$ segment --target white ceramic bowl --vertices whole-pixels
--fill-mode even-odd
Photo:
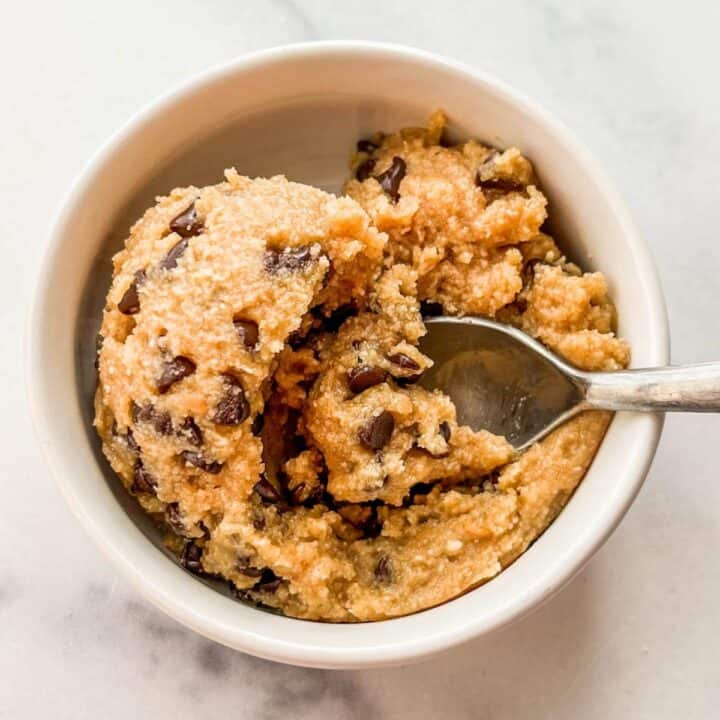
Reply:
[[[72,509],[99,546],[146,597],[172,617],[208,637],[247,653],[293,664],[339,668],[375,666],[406,662],[425,657],[497,628],[530,611],[552,595],[582,567],[618,524],[641,486],[658,442],[662,421],[660,416],[617,415],[589,472],[559,518],[523,556],[491,582],[448,603],[408,617],[359,625],[331,625],[285,618],[238,603],[182,570],[163,550],[155,530],[108,470],[91,425],[95,336],[110,275],[109,257],[119,248],[131,222],[159,195],[178,185],[216,183],[231,164],[247,175],[284,175],[336,191],[342,183],[353,143],[371,131],[424,123],[433,108],[446,110],[454,136],[479,138],[498,146],[518,145],[534,163],[549,200],[553,229],[571,255],[588,267],[605,271],[619,312],[621,334],[632,343],[634,367],[666,364],[669,355],[664,304],[653,264],[624,207],[588,153],[559,122],[503,84],[481,72],[415,50],[369,43],[321,43],[286,47],[244,57],[207,72],[157,100],[129,122],[93,158],[69,194],[53,226],[39,276],[31,321],[28,381],[37,433],[48,463]]]

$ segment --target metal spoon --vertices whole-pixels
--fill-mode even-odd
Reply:
[[[585,372],[572,367],[531,337],[512,327],[481,318],[434,317],[426,319],[427,334],[420,341],[420,350],[434,360],[434,366],[425,372],[420,382],[426,389],[438,388],[450,396],[456,406],[459,423],[505,436],[517,450],[524,449],[579,412],[590,409],[621,410],[652,412],[677,411],[720,412],[720,362],[611,372]]]

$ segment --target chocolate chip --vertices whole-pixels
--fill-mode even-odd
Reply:
[[[131,414],[133,422],[146,422],[150,423],[158,434],[166,436],[172,434],[172,422],[170,414],[166,411],[158,410],[150,403],[141,406],[133,401],[131,405]]]
[[[264,413],[258,413],[253,420],[251,427],[251,431],[254,436],[259,436],[262,432],[264,425]]]
[[[203,435],[201,430],[192,417],[186,417],[182,422],[176,432],[176,436],[183,438],[192,445],[198,447],[203,444]]]
[[[250,407],[245,395],[245,392],[240,381],[233,375],[226,373],[222,377],[225,388],[224,393],[217,405],[214,412],[212,419],[216,424],[233,426],[241,423],[250,415]]]
[[[209,461],[201,454],[194,451],[184,450],[179,454],[183,461],[195,467],[211,474],[219,474],[223,467],[223,463],[216,461]]]
[[[377,416],[373,418],[359,430],[358,435],[360,442],[368,448],[377,451],[383,448],[389,441],[392,435],[395,424],[393,416],[389,411],[384,410]]]
[[[393,578],[393,569],[392,562],[389,556],[385,555],[381,555],[376,563],[374,571],[375,578],[382,584],[388,584],[392,582]]]
[[[264,255],[264,265],[267,272],[271,274],[277,274],[283,271],[297,271],[307,266],[313,259],[311,251],[307,245],[294,248],[287,248],[282,251],[274,250],[267,250]]]
[[[131,487],[131,491],[136,493],[141,492],[156,495],[157,483],[156,479],[150,474],[144,466],[142,460],[138,459],[135,463],[133,471],[133,482]]]
[[[451,427],[447,421],[442,421],[439,426],[439,432],[446,442],[449,442],[451,437]]]
[[[196,370],[196,366],[194,362],[186,357],[182,356],[176,356],[171,360],[163,363],[161,375],[156,381],[156,386],[159,392],[163,394],[167,392],[173,384],[193,374]]]
[[[145,270],[138,270],[135,274],[132,282],[124,294],[117,306],[120,312],[127,315],[132,315],[140,311],[139,289],[146,280],[147,276]]]
[[[136,453],[140,453],[140,447],[135,439],[131,428],[128,428],[124,436],[124,439],[128,447],[132,452]]]
[[[253,588],[253,590],[262,592],[273,593],[278,589],[282,581],[270,568],[264,568],[260,579]]]
[[[525,190],[525,186],[513,180],[499,177],[492,177],[485,180],[481,179],[479,172],[476,178],[476,185],[484,190],[489,190],[498,191],[503,193],[516,192],[522,192]]]
[[[146,410],[147,406],[142,406],[137,403],[133,400],[130,405],[131,420],[135,423],[146,419]]]
[[[371,176],[376,164],[376,160],[371,157],[366,159],[361,163],[358,166],[355,173],[355,176],[358,181],[362,182],[366,180]]]
[[[170,230],[178,234],[183,238],[188,238],[198,234],[204,229],[203,223],[198,217],[194,201],[189,207],[170,221],[169,226]]]
[[[152,421],[152,426],[159,435],[167,436],[171,434],[173,430],[170,413],[163,411],[157,411]]]
[[[178,260],[183,254],[187,248],[189,242],[188,238],[183,238],[174,245],[168,252],[160,265],[161,268],[168,270],[174,269],[177,265]]]
[[[180,560],[182,567],[197,575],[204,575],[204,570],[201,561],[203,549],[192,541],[188,541],[185,545],[182,552]]]
[[[181,511],[177,502],[167,504],[165,511],[165,523],[171,528],[173,532],[182,537],[186,536],[187,530],[184,523]]]
[[[366,139],[362,139],[357,142],[356,146],[358,152],[363,152],[368,154],[372,154],[379,146],[370,140]]]
[[[263,573],[262,569],[255,567],[250,564],[250,556],[239,556],[236,564],[236,568],[240,573],[249,577],[260,578]]]
[[[374,177],[380,184],[383,190],[392,198],[393,202],[397,202],[399,198],[399,186],[406,173],[406,163],[401,157],[393,157],[391,166],[385,171]]]
[[[245,320],[237,317],[233,319],[233,323],[240,341],[245,348],[250,349],[254,348],[258,341],[259,337],[259,330],[258,325],[255,321],[249,320]]]
[[[444,314],[444,310],[443,306],[439,303],[425,300],[421,302],[421,306],[420,306],[422,317],[428,317],[441,316]]]
[[[358,394],[369,388],[384,382],[386,378],[386,372],[380,367],[364,365],[352,368],[348,373],[348,381],[350,389],[354,394]]]
[[[388,360],[401,368],[409,370],[420,370],[420,365],[416,361],[404,353],[399,352],[388,356]]]
[[[273,504],[281,502],[283,498],[280,493],[267,479],[263,477],[254,485],[253,490],[259,495],[262,500]]]

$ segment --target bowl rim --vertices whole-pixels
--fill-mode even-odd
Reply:
[[[500,79],[474,67],[427,51],[391,43],[356,41],[322,41],[279,46],[243,55],[213,66],[190,77],[149,102],[120,127],[89,159],[63,198],[40,250],[41,258],[36,275],[25,339],[26,387],[34,430],[47,464],[66,501],[88,534],[139,592],[171,617],[209,638],[259,657],[311,667],[342,668],[374,667],[405,663],[433,656],[480,635],[494,631],[531,612],[557,593],[591,558],[622,519],[640,489],[651,464],[662,431],[663,417],[656,414],[640,429],[642,449],[626,464],[624,489],[593,533],[588,533],[553,571],[542,575],[526,592],[508,602],[504,610],[483,623],[470,618],[460,627],[441,630],[383,645],[376,643],[371,647],[310,646],[259,633],[250,627],[231,628],[215,620],[191,602],[175,596],[155,578],[143,576],[130,551],[121,548],[94,519],[89,507],[61,467],[62,463],[52,446],[53,426],[43,411],[43,371],[38,350],[42,345],[42,315],[57,256],[63,244],[66,223],[102,166],[137,132],[176,101],[217,80],[280,61],[341,53],[347,56],[399,58],[433,69],[444,69],[466,77],[497,94],[558,137],[597,183],[621,229],[624,241],[635,256],[649,299],[651,338],[646,349],[659,365],[669,362],[669,336],[667,314],[657,272],[648,247],[637,230],[624,203],[593,156],[561,121]],[[399,618],[380,622],[401,622]]]

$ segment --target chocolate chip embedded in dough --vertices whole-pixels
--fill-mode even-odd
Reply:
[[[368,448],[375,451],[382,449],[389,441],[393,433],[395,424],[393,415],[388,411],[384,410],[377,416],[373,418],[359,430],[358,435],[360,442]]]
[[[177,436],[186,440],[192,445],[198,447],[203,444],[203,435],[201,430],[193,418],[188,416],[182,422],[175,432]]]
[[[178,234],[183,238],[188,238],[199,234],[204,228],[203,222],[198,216],[194,201],[193,203],[170,221],[169,226],[170,230]]]
[[[184,522],[182,513],[180,510],[179,503],[175,502],[167,505],[165,509],[165,522],[172,530],[176,534],[182,537],[186,536],[187,530]]]
[[[169,413],[165,411],[156,411],[152,421],[152,426],[158,434],[165,436],[169,436],[173,430],[171,417]]]
[[[166,436],[171,434],[173,429],[171,417],[169,413],[163,410],[159,410],[151,403],[147,403],[141,406],[133,401],[131,405],[131,416],[134,423],[146,422],[151,424],[154,429],[158,434]]]
[[[256,345],[259,339],[259,328],[257,323],[252,320],[248,320],[237,317],[232,320],[241,344],[248,350],[253,349]]]
[[[177,382],[193,374],[196,369],[196,364],[188,358],[183,356],[177,356],[163,363],[161,373],[159,377],[156,381],[156,387],[161,394],[165,393]]]
[[[262,500],[274,504],[278,503],[282,501],[282,497],[278,490],[265,478],[261,478],[254,486],[253,489]]]
[[[248,577],[256,578],[260,578],[264,571],[260,568],[255,567],[250,564],[250,556],[239,555],[236,564],[236,569],[242,574]]]
[[[373,158],[368,158],[358,165],[355,172],[355,176],[358,181],[362,182],[366,180],[371,176],[376,164],[376,160]]]
[[[399,352],[388,356],[388,360],[402,369],[411,370],[419,370],[420,366],[417,362],[406,354],[401,352]]]
[[[141,492],[153,495],[156,495],[157,487],[157,481],[149,472],[145,467],[141,459],[137,459],[133,469],[133,482],[131,486],[131,491],[136,493]]]
[[[133,315],[140,311],[139,289],[147,279],[147,275],[145,270],[137,270],[133,280],[128,288],[125,292],[117,306],[120,312],[127,315]]]
[[[382,188],[391,198],[395,203],[400,199],[399,186],[406,173],[406,163],[401,157],[393,157],[391,166],[386,170],[375,177]]]
[[[352,368],[348,373],[348,382],[350,389],[354,394],[358,394],[385,381],[387,375],[383,369],[375,366],[370,366],[365,365]]]
[[[140,453],[140,447],[135,439],[131,428],[128,428],[123,438],[129,449],[136,454]]]
[[[211,474],[219,474],[223,467],[223,462],[207,460],[202,454],[194,451],[184,450],[179,454],[183,461],[195,467]]]
[[[392,562],[389,556],[385,555],[381,555],[376,564],[374,570],[374,574],[379,583],[384,584],[390,584],[393,580],[393,569]]]
[[[489,190],[498,191],[502,193],[517,192],[522,192],[526,189],[524,185],[508,178],[494,177],[483,180],[478,173],[476,180],[476,185],[484,190]]]
[[[188,238],[182,238],[168,251],[160,265],[161,269],[171,270],[175,268],[179,259],[184,253],[188,246],[189,242]]]
[[[281,251],[277,250],[267,250],[264,255],[264,266],[267,272],[272,275],[278,274],[283,271],[297,271],[302,269],[312,262],[313,258],[310,247],[306,246],[301,246],[294,248],[287,248]]]
[[[217,405],[211,419],[215,424],[233,426],[242,423],[250,415],[250,407],[240,380],[230,373],[226,373],[222,375],[224,386],[224,393]]]
[[[203,552],[203,548],[191,541],[190,541],[185,544],[181,555],[180,562],[183,567],[189,571],[197,575],[204,575],[204,570],[201,561]]]

